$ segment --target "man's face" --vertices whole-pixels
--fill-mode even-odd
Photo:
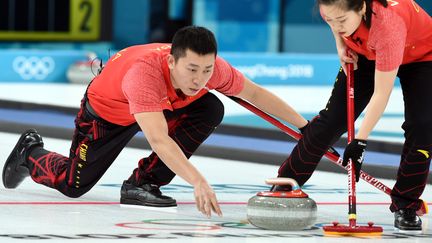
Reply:
[[[362,21],[365,10],[365,4],[361,11],[357,12],[351,11],[347,11],[343,10],[337,6],[329,5],[331,6],[324,5],[320,5],[320,11],[324,17],[324,19],[329,25],[334,32],[339,34],[340,36],[347,37],[353,34],[357,29],[360,25],[361,21]]]
[[[176,63],[174,58],[171,54],[168,59],[168,65],[170,69],[170,73],[172,84],[175,89],[180,89],[185,95],[189,96],[193,96],[197,94],[202,88],[204,88],[213,73],[215,62],[215,54],[213,53],[208,54],[204,55],[200,55],[188,49],[185,56],[179,58]]]

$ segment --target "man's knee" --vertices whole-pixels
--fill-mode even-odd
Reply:
[[[215,95],[211,93],[209,93],[205,98],[204,102],[206,103],[205,107],[203,111],[203,116],[209,124],[211,126],[217,127],[222,121],[224,114],[224,106],[222,102]]]

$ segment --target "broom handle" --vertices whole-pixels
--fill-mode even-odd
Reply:
[[[270,123],[284,132],[296,140],[299,140],[302,136],[300,133],[292,129],[275,118],[263,111],[246,101],[240,98],[235,97],[231,96],[227,96],[232,100]],[[360,178],[379,190],[390,196],[391,189],[377,179],[367,173],[363,171],[360,171]],[[327,150],[324,155],[333,163],[347,170],[349,166],[345,167],[342,166],[342,158],[335,154]]]
[[[347,120],[348,144],[352,142],[355,138],[354,115],[354,72],[352,63],[347,63],[347,82],[346,86],[347,90],[346,89],[347,101]],[[350,164],[349,162],[348,177],[348,204],[349,208],[348,212],[349,216],[349,223],[350,227],[356,227],[356,190],[355,169],[355,165],[352,159]]]
[[[232,96],[227,96],[227,97],[263,119],[270,123],[284,132],[296,140],[299,140],[302,136],[300,133],[292,129],[275,118],[246,101],[240,98]],[[374,187],[388,195],[391,193],[391,189],[380,181],[367,173],[361,170],[360,173],[360,178]],[[326,151],[324,155],[333,163],[347,170],[351,167],[350,166],[342,167],[342,158],[336,153],[330,151]],[[421,216],[428,213],[427,204],[424,200],[423,202],[423,207],[417,211],[417,215]]]

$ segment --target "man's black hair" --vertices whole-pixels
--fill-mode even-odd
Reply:
[[[217,44],[213,33],[209,30],[203,27],[195,26],[188,26],[182,28],[176,32],[173,38],[172,42],[171,53],[176,61],[180,58],[185,56],[188,49],[200,55],[214,54],[216,57],[217,53]]]

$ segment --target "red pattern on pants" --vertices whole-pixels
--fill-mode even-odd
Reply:
[[[80,111],[75,120],[76,128],[74,133],[69,158],[42,148],[33,149],[29,157],[31,176],[35,182],[54,188],[69,197],[79,197],[91,189],[102,176],[114,161],[125,146],[140,129],[137,123],[127,126],[122,126],[110,123],[92,115],[85,107],[85,99],[83,99]],[[168,124],[169,135],[179,146],[185,155],[189,158],[201,144],[214,130],[216,126],[220,124],[223,116],[223,105],[215,95],[209,93],[184,108],[172,111],[163,111]],[[175,174],[152,152],[149,157],[140,160],[138,166],[134,171],[131,177],[135,184],[150,183],[164,185],[168,183],[174,178]]]

